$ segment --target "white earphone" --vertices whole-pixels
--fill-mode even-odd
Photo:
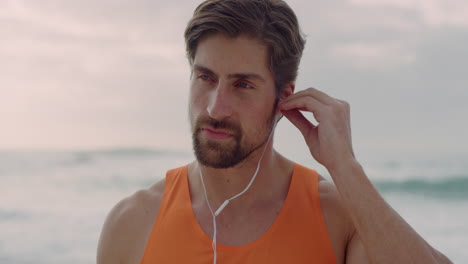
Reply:
[[[257,165],[257,168],[250,181],[244,190],[230,198],[224,201],[222,205],[214,212],[208,200],[207,193],[203,178],[204,178],[200,167],[199,166],[200,176],[205,196],[206,202],[209,208],[212,215],[213,221],[213,230],[212,246],[214,254],[213,263],[216,264],[217,259],[216,238],[217,231],[216,226],[216,216],[218,216],[229,203],[232,200],[240,196],[246,192],[250,188],[256,177],[258,173],[260,168],[260,164],[264,154],[267,146],[279,121],[283,116],[281,113],[280,116],[276,121],[270,133],[267,141],[264,148]]]

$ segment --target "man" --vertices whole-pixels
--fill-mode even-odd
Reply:
[[[452,263],[445,256],[433,248],[410,227],[382,198],[370,182],[353,153],[350,126],[350,106],[312,87],[294,94],[294,82],[305,42],[301,34],[295,14],[282,0],[207,0],[197,8],[185,32],[187,54],[192,71],[191,75],[189,109],[196,160],[186,166],[168,171],[165,178],[147,189],[139,191],[117,204],[108,215],[100,239],[97,259],[98,263],[348,263]],[[314,171],[288,160],[273,149],[272,134],[281,113],[300,130],[313,158],[327,168],[335,184],[329,183]],[[306,119],[301,112],[311,112],[319,123],[316,127]]]

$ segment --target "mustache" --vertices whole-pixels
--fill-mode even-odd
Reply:
[[[201,127],[210,127],[214,129],[221,129],[226,130],[232,133],[233,135],[238,136],[241,134],[241,129],[239,124],[232,122],[228,120],[217,120],[208,116],[204,116],[206,117],[198,117],[195,123],[195,132],[197,132],[201,131]]]

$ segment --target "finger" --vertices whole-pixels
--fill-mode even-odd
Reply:
[[[296,98],[305,96],[309,96],[324,104],[330,105],[335,104],[336,104],[338,100],[319,90],[311,87],[312,88],[309,88],[291,95],[285,99],[283,100],[285,101],[292,100]]]
[[[281,112],[286,118],[292,122],[294,126],[296,126],[300,131],[304,137],[307,137],[309,134],[316,126],[312,124],[309,120],[307,120],[304,116],[299,110],[295,109],[291,110],[287,110]]]
[[[279,104],[278,105],[279,110],[287,110],[296,109],[304,111],[315,112],[316,112],[325,107],[326,106],[314,98],[307,96],[301,96],[303,97],[299,97],[292,99],[288,99],[287,101],[283,101]]]

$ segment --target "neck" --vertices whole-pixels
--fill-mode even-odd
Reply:
[[[197,201],[201,203],[205,201],[203,186],[201,182],[199,173],[201,169],[209,202],[214,212],[228,199],[242,192],[248,185],[257,169],[257,166],[263,151],[262,147],[241,163],[231,168],[225,169],[217,169],[204,166],[194,161],[189,167],[190,187],[193,202]],[[289,180],[290,171],[292,171],[292,163],[273,150],[271,141],[266,147],[262,160],[260,162],[260,168],[255,179],[249,189],[243,194],[231,202],[229,206],[229,211],[231,211],[252,206],[256,202],[272,201],[276,197],[280,196],[287,191]]]

